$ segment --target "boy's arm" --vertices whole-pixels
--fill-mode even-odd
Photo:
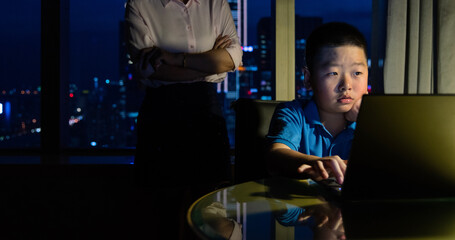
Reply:
[[[346,161],[342,160],[339,156],[334,156],[320,157],[304,154],[293,150],[286,145],[281,143],[272,143],[267,154],[268,168],[271,175],[279,175],[298,178],[311,178],[317,181],[328,178],[330,176],[334,176],[340,184],[344,181],[344,175],[346,168]]]

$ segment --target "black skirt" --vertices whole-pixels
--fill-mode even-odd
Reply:
[[[187,84],[174,84],[153,88],[148,88],[138,116],[138,138],[135,161],[136,179],[139,184],[153,185],[158,181],[162,184],[181,184],[216,183],[229,180],[229,143],[225,120],[218,100],[214,83],[199,82]]]

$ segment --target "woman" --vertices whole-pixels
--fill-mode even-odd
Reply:
[[[229,144],[225,122],[216,93],[215,84],[224,80],[228,71],[235,71],[241,63],[242,53],[234,23],[228,3],[224,0],[129,0],[126,7],[125,19],[127,23],[128,49],[139,79],[146,87],[146,95],[140,110],[138,121],[138,139],[135,162],[135,174],[139,184],[152,187],[161,197],[154,205],[159,206],[155,209],[160,216],[170,216],[165,222],[172,225],[177,224],[174,220],[178,219],[182,224],[189,204],[224,181],[229,180]],[[173,203],[173,212],[159,205]]]

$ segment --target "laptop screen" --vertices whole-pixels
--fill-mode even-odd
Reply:
[[[455,95],[365,95],[363,99],[358,118],[342,191],[342,197],[349,200],[421,198],[448,197],[455,197]]]

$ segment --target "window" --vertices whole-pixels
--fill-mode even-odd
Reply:
[[[64,96],[67,100],[67,123],[61,127],[67,129],[66,141],[69,148],[134,148],[136,141],[136,119],[141,101],[144,93],[139,87],[136,81],[132,79],[131,71],[127,56],[125,39],[124,24],[125,0],[106,1],[72,0],[69,5],[69,42],[68,46],[69,52],[69,66],[68,79],[62,79],[63,83],[68,84],[68,93]]]
[[[0,134],[0,148],[38,148],[40,145],[40,119],[41,87],[40,65],[41,61],[40,46],[41,29],[40,28],[40,1],[31,0],[21,1],[22,2],[10,1],[2,4],[4,10],[0,18],[0,31],[3,33],[0,39],[0,44],[3,48],[0,57]]]
[[[383,76],[382,72],[385,47],[386,5],[386,1],[358,1],[352,0],[339,2],[335,0],[321,1],[300,0],[295,2],[295,55],[296,61],[295,82],[296,98],[307,98],[311,97],[311,92],[306,90],[303,85],[303,79],[302,68],[304,65],[304,59],[306,39],[313,29],[322,24],[328,22],[337,21],[346,22],[358,28],[363,34],[367,41],[369,72],[369,91],[376,93],[383,93]]]
[[[20,3],[9,1],[2,5],[8,10],[3,14],[0,29],[5,33],[0,40],[4,48],[1,56],[0,73],[2,83],[0,87],[0,149],[39,149],[56,154],[61,150],[68,150],[64,154],[72,155],[76,154],[91,155],[95,149],[101,157],[107,154],[132,156],[136,139],[135,126],[138,111],[144,92],[132,81],[125,46],[123,18],[125,0],[61,0],[43,1],[27,0]],[[276,98],[276,27],[277,18],[281,21],[284,15],[276,15],[276,5],[283,1],[228,0],[244,51],[243,64],[238,71],[228,74],[228,80],[218,85],[219,96],[223,103],[232,148],[234,144],[235,115],[229,105],[238,98],[271,100]],[[346,21],[358,27],[365,35],[369,43],[384,35],[384,22],[375,38],[371,37],[372,15],[375,5],[386,5],[380,1],[328,1],[321,2],[305,0],[297,1],[285,0],[291,3],[295,12],[295,71],[290,68],[295,77],[295,97],[309,97],[302,87],[301,69],[306,36],[316,25],[329,21]],[[371,44],[372,54],[378,51],[377,45]],[[375,58],[380,67],[380,54]],[[128,162],[131,160],[118,160],[118,162]],[[387,11],[381,10],[381,17]]]

